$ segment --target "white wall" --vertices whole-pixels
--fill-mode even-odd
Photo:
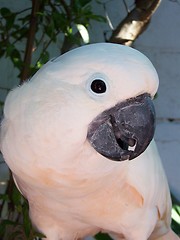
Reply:
[[[168,178],[172,192],[180,199],[180,1],[161,0],[163,1],[157,11],[154,15],[148,29],[139,38],[135,43],[135,47],[141,51],[150,58],[157,70],[160,78],[160,84],[157,98],[155,101],[157,116],[157,128],[155,138],[157,142],[159,150]],[[1,60],[0,63],[0,87],[11,88],[16,85],[17,85],[16,72],[9,61]],[[114,26],[125,16],[126,12],[122,1],[116,0],[104,1],[106,4],[107,10]],[[106,25],[101,23],[96,26],[98,27],[92,29],[90,37],[92,42],[97,42],[104,41],[103,31],[110,31],[110,28]],[[0,89],[0,100],[3,100],[7,92],[8,91]],[[96,12],[103,13],[103,8],[97,4],[94,8]],[[129,0],[129,6],[132,6],[133,1]],[[1,0],[0,6],[1,5],[7,1]],[[15,1],[9,0],[10,5]],[[5,176],[0,173],[0,178]],[[0,171],[2,168],[2,163],[0,166]],[[19,1],[20,5],[23,1]],[[174,121],[169,121],[170,118]]]

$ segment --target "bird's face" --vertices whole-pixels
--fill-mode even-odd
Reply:
[[[143,55],[137,51],[128,47],[111,44],[104,43],[100,44],[94,44],[79,48],[69,52],[49,62],[28,82],[11,92],[5,104],[5,113],[4,130],[5,136],[2,142],[3,151],[10,166],[16,157],[16,165],[12,164],[14,168],[18,168],[18,161],[20,169],[27,169],[36,165],[45,168],[52,168],[57,169],[63,166],[69,166],[73,163],[74,159],[80,159],[80,154],[84,152],[84,148],[102,158],[120,161],[135,158],[145,150],[152,139],[154,134],[155,124],[155,116],[152,99],[157,90],[158,84],[158,77],[154,68],[148,59]],[[16,136],[16,143],[14,143],[14,136]],[[11,152],[7,149],[11,147]],[[7,123],[11,123],[10,127]]]
[[[68,97],[66,101],[67,107],[64,114],[69,118],[65,118],[67,126],[69,125],[71,133],[71,139],[76,142],[76,138],[81,147],[86,140],[95,150],[106,158],[119,161],[136,158],[145,150],[153,138],[155,129],[155,112],[152,99],[157,90],[158,82],[157,73],[148,59],[137,51],[123,46],[98,44],[80,48],[52,61],[48,74],[53,75],[58,79],[58,76],[69,84],[69,87],[64,86]],[[74,144],[69,142],[69,146]]]

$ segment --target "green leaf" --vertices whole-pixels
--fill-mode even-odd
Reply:
[[[112,238],[107,234],[103,233],[99,233],[95,235],[95,239],[100,240],[112,240]]]
[[[12,53],[15,48],[14,45],[10,44],[8,46],[7,44],[6,52],[6,56],[11,56]]]
[[[18,68],[20,71],[22,69],[23,61],[22,63],[20,52],[15,48],[14,48],[11,54],[12,55],[9,55],[11,59],[12,63],[13,61],[14,66]]]
[[[52,18],[54,22],[54,26],[56,30],[56,31],[60,32],[60,31],[64,32],[67,27],[68,24],[69,26],[69,22],[66,15],[63,13],[61,13],[57,11],[53,12],[52,13]]]
[[[5,8],[1,8],[0,11],[1,15],[5,18],[9,16],[10,14],[11,16],[11,11],[7,8],[3,7]]]
[[[21,59],[21,57],[20,53],[15,47],[13,44],[9,44],[7,47],[6,52],[6,57],[10,57],[11,61],[13,62],[14,66],[21,70],[23,63]]]
[[[47,20],[48,24],[46,24],[46,27],[45,25],[44,30],[47,35],[51,40],[55,42],[56,40],[56,36],[55,32],[56,34],[55,28],[55,24],[53,20],[48,18],[47,16]]]
[[[9,15],[9,16],[6,20],[6,29],[9,30],[12,28],[13,28],[13,26],[15,19],[16,15],[14,14],[13,14]]]
[[[175,233],[176,232],[179,236],[180,234],[180,203],[178,199],[176,199],[176,197],[172,194],[171,193],[172,203],[172,221],[171,226]]]
[[[178,224],[173,218],[172,221],[171,226],[173,230],[176,234],[180,235],[180,224]]]
[[[79,0],[79,2],[81,6],[82,7],[83,7],[91,2],[93,0]]]
[[[81,24],[78,24],[76,25],[79,32],[82,38],[84,43],[86,44],[89,43],[90,39],[89,41],[89,34],[86,28],[86,27]]]
[[[28,204],[26,201],[23,206],[23,225],[26,236],[27,237],[29,237],[32,229],[32,225],[29,217],[29,209]]]
[[[6,194],[0,194],[0,200],[7,201],[9,200],[9,196]]]
[[[12,192],[12,199],[15,206],[17,206],[21,205],[22,202],[21,201],[22,199],[21,194],[17,188],[16,187],[15,185]]]
[[[42,53],[40,57],[40,61],[41,65],[45,64],[49,59],[49,53],[46,51]]]

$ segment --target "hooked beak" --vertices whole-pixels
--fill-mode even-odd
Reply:
[[[155,127],[155,112],[153,103],[149,94],[145,93],[134,98],[132,98],[122,102],[107,110],[106,110],[96,117],[89,125],[87,137],[90,143],[97,152],[109,159],[118,161],[129,160],[133,159],[140,155],[143,151],[144,152],[151,141],[154,135]]]

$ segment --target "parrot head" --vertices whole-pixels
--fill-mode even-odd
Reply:
[[[96,103],[97,113],[86,122],[87,128],[87,140],[96,151],[105,157],[112,160],[120,161],[133,159],[140,155],[147,147],[153,138],[155,129],[155,112],[152,100],[157,89],[158,83],[158,77],[156,71],[149,60],[142,54],[131,48],[112,44],[102,43],[100,44],[94,44],[74,50],[64,55],[64,64],[69,61],[69,70],[74,69],[86,79],[85,87],[86,95],[84,103],[91,101]],[[61,64],[62,57],[52,60],[52,62]],[[90,103],[87,108],[90,112],[95,112]],[[82,110],[82,114],[89,115]],[[99,107],[103,110],[99,113]]]
[[[28,166],[34,168],[34,163],[45,166],[57,169],[64,164],[68,165],[71,160],[84,152],[83,148],[91,149],[91,154],[99,155],[105,159],[109,159],[119,161],[134,159],[145,150],[153,138],[155,127],[155,113],[152,101],[158,87],[158,77],[155,69],[147,57],[138,51],[129,47],[121,45],[108,43],[98,43],[84,46],[70,51],[61,56],[51,60],[46,64],[29,80],[9,93],[5,103],[4,114],[4,118],[1,129],[1,149],[8,164],[15,172],[28,170]]]

